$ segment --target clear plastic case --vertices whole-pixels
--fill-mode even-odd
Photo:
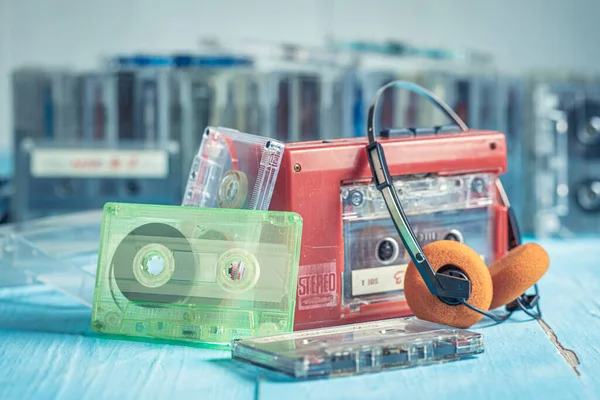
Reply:
[[[209,347],[228,348],[234,338],[262,336],[278,332],[292,332],[298,274],[302,228],[302,220],[298,214],[286,212],[113,203],[107,203],[104,210],[92,315],[92,329],[106,334],[183,341]]]
[[[70,214],[5,225],[0,230],[0,286],[4,287],[11,286],[37,284],[42,283],[68,295],[87,306],[92,306],[98,249],[100,240],[101,210],[90,211]]]
[[[447,327],[411,318],[405,318],[311,330],[261,338],[234,340],[231,358],[279,372],[297,379],[329,378],[340,376],[365,374],[388,370],[428,365],[458,360],[484,353],[483,335],[475,332]]]

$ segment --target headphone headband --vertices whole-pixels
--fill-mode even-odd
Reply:
[[[394,87],[405,88],[426,98],[456,123],[463,132],[467,132],[469,129],[463,120],[443,101],[430,91],[412,82],[400,81],[393,81],[383,86],[377,91],[368,111],[367,130],[369,143],[366,147],[368,159],[376,188],[380,191],[398,233],[408,253],[430,292],[441,299],[448,299],[463,304],[473,310],[489,317],[497,322],[502,322],[498,318],[473,306],[466,301],[470,296],[471,286],[470,281],[461,277],[438,273],[434,271],[429,261],[426,257],[416,237],[404,212],[398,195],[393,185],[385,157],[383,148],[376,139],[374,126],[375,112],[381,96],[385,90]],[[509,236],[509,250],[521,244],[521,239],[516,219],[500,180],[496,178],[496,186],[502,203],[508,210]],[[521,310],[526,308],[519,303]]]

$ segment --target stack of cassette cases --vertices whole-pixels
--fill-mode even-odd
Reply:
[[[91,307],[93,300],[94,286],[101,222],[101,211],[88,211],[4,225],[0,230],[0,283],[1,287],[44,284],[71,297],[82,304]]]
[[[232,348],[232,358],[302,380],[357,375],[450,362],[473,357],[484,352],[483,335],[467,330],[455,329],[415,319],[404,318],[306,331],[267,337],[236,340]]]
[[[495,129],[498,121],[498,109],[495,96],[496,82],[496,71],[489,57],[483,54],[439,49],[423,49],[400,43],[351,42],[336,45],[340,47],[350,49],[360,57],[355,69],[357,113],[355,117],[355,136],[364,136],[368,109],[377,90],[384,85],[395,80],[401,80],[417,82],[437,94],[441,99],[450,104],[470,126],[479,129]],[[404,91],[385,91],[381,100],[381,109],[375,115],[375,122],[380,129],[403,128],[419,128],[445,124],[444,115],[438,112],[423,98],[415,93]]]
[[[198,153],[194,159],[189,174],[182,205],[187,206],[252,209],[261,210],[268,210],[278,173],[285,144],[277,140],[241,132],[229,128],[213,127],[208,127],[204,132],[203,138]]]
[[[265,136],[275,138],[284,142],[326,139],[334,137],[352,136],[338,131],[343,122],[338,118],[343,118],[341,107],[343,102],[346,74],[342,67],[323,65],[302,65],[295,64],[291,67],[281,64],[258,69],[255,73],[259,83],[259,91],[263,90],[265,94],[259,94],[261,108],[266,122],[260,126],[260,133]]]
[[[101,207],[106,199],[120,201],[179,205],[190,166],[201,139],[204,128],[208,126],[213,112],[216,76],[226,70],[237,69],[242,70],[252,66],[252,61],[246,57],[180,55],[139,55],[113,58],[96,70],[86,71],[70,71],[47,68],[19,68],[13,74],[14,120],[14,143],[15,165],[19,175],[15,181],[17,194],[12,219],[20,220],[59,213]],[[63,164],[58,172],[54,166],[36,176],[32,163],[41,159],[41,152],[47,153],[51,150],[58,157],[51,165]],[[135,152],[146,161],[156,158],[146,173],[139,168],[130,168],[118,152]],[[120,165],[115,174],[111,168],[89,166],[109,160]],[[105,153],[86,161],[85,156],[97,150]],[[83,155],[78,161],[68,154],[77,151]],[[150,178],[153,189],[149,190],[146,183]],[[62,160],[61,148],[69,161]],[[84,163],[90,168],[77,168]],[[30,196],[36,199],[22,201]],[[85,176],[84,169],[91,173]]]
[[[431,69],[423,73],[421,84],[433,92],[451,107],[457,114],[471,129],[498,129],[500,116],[497,94],[498,86],[498,75],[490,68],[482,67],[475,68],[449,69]],[[437,125],[441,123],[441,118],[448,118],[433,107],[423,107],[421,122],[430,125]]]
[[[42,139],[55,138],[59,140],[77,137],[81,129],[82,124],[81,113],[83,90],[82,79],[71,71],[57,69],[24,68],[14,71],[12,76],[14,105],[14,122],[15,140],[13,144],[17,149],[21,139],[28,137]]]
[[[132,137],[139,140],[165,142],[171,140],[181,143],[181,171],[187,171],[194,155],[193,151],[198,148],[202,130],[212,121],[211,116],[215,113],[218,77],[229,70],[245,70],[252,65],[252,60],[243,57],[202,56],[179,54],[168,56],[151,56],[119,57],[109,62],[113,85],[117,82],[117,102],[111,102],[111,114],[114,120],[119,121],[117,126],[119,139]]]
[[[303,235],[295,325],[295,330],[301,330],[407,316],[412,314],[405,300],[403,289],[404,273],[410,259],[397,233],[381,195],[372,184],[372,177],[365,151],[367,139],[350,138],[326,141],[287,143],[270,206],[271,210],[298,212],[303,217]],[[452,132],[431,130],[381,139],[394,185],[420,245],[439,240],[453,240],[462,242],[473,248],[488,265],[508,251],[507,210],[496,194],[496,179],[506,171],[506,142],[503,133],[491,131]]]
[[[99,209],[108,201],[133,202],[143,202],[159,204],[179,204],[181,199],[179,144],[173,142],[161,147],[152,143],[128,142],[122,141],[115,145],[105,142],[96,143],[92,148],[80,142],[63,143],[52,141],[37,141],[28,138],[22,141],[16,157],[16,191],[12,205],[12,217],[17,221],[84,210]]]
[[[240,72],[234,71],[220,75],[219,89],[216,93],[216,109],[220,118],[215,117],[219,124],[277,139],[284,142],[291,141],[327,139],[336,137],[351,136],[350,125],[352,106],[351,88],[352,68],[346,59],[326,49],[318,49],[292,45],[244,42],[220,44],[230,51],[242,54],[251,54],[255,62],[253,70]]]
[[[527,125],[530,117],[530,94],[527,80],[521,77],[506,75],[498,75],[496,94],[498,113],[497,125],[484,128],[497,130],[505,134],[507,147],[507,171],[500,178],[520,227],[524,234],[532,234],[525,208],[528,191],[526,186],[530,184],[527,178],[528,174],[526,162],[527,155],[526,150],[527,139],[530,135]]]
[[[528,214],[534,216],[533,231],[537,237],[569,237],[575,235],[596,235],[600,224],[600,80],[595,77],[572,76],[556,77],[549,76],[545,79],[538,77],[532,81],[533,101],[532,120],[534,134],[529,146],[533,155],[531,168],[533,197]]]
[[[417,60],[412,58],[381,56],[371,56],[367,59],[362,60],[355,70],[353,77],[354,93],[350,94],[354,100],[353,113],[354,128],[352,136],[365,136],[368,111],[376,93],[381,87],[395,80],[420,81],[422,77],[421,69],[427,69],[427,60]],[[421,122],[420,113],[421,102],[419,96],[400,90],[386,90],[382,95],[379,107],[374,117],[375,123],[381,130],[402,127],[418,127]],[[347,135],[337,137],[347,137]]]
[[[104,209],[92,317],[92,328],[99,332],[115,335],[182,341],[210,347],[229,347],[233,339],[291,332],[293,327],[302,227],[302,220],[299,214],[254,210],[107,203]]]

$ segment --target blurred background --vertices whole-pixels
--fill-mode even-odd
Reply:
[[[600,231],[600,133],[600,51],[596,49],[595,25],[600,11],[600,2],[589,0],[557,1],[395,0],[315,0],[293,1],[111,0],[87,2],[72,0],[0,0],[0,126],[2,221],[13,221],[100,207],[107,201],[129,201],[179,205],[194,154],[206,125],[218,125],[288,141],[364,136],[365,112],[377,88],[391,80],[404,79],[420,83],[447,101],[473,128],[502,130],[509,141],[509,172],[502,178],[526,233],[541,236],[591,235]],[[432,127],[448,123],[411,95],[393,90],[378,116],[380,127]]]

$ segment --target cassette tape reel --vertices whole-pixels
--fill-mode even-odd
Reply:
[[[213,347],[227,347],[234,338],[258,336],[271,333],[292,331],[297,282],[302,221],[298,214],[277,212],[108,203],[104,209],[102,230],[92,320],[92,328],[100,332],[119,335],[190,341]]]
[[[193,162],[189,176],[182,205],[217,208],[268,210],[273,190],[278,173],[284,146],[282,142],[229,129],[208,127],[205,131],[199,151]]]

